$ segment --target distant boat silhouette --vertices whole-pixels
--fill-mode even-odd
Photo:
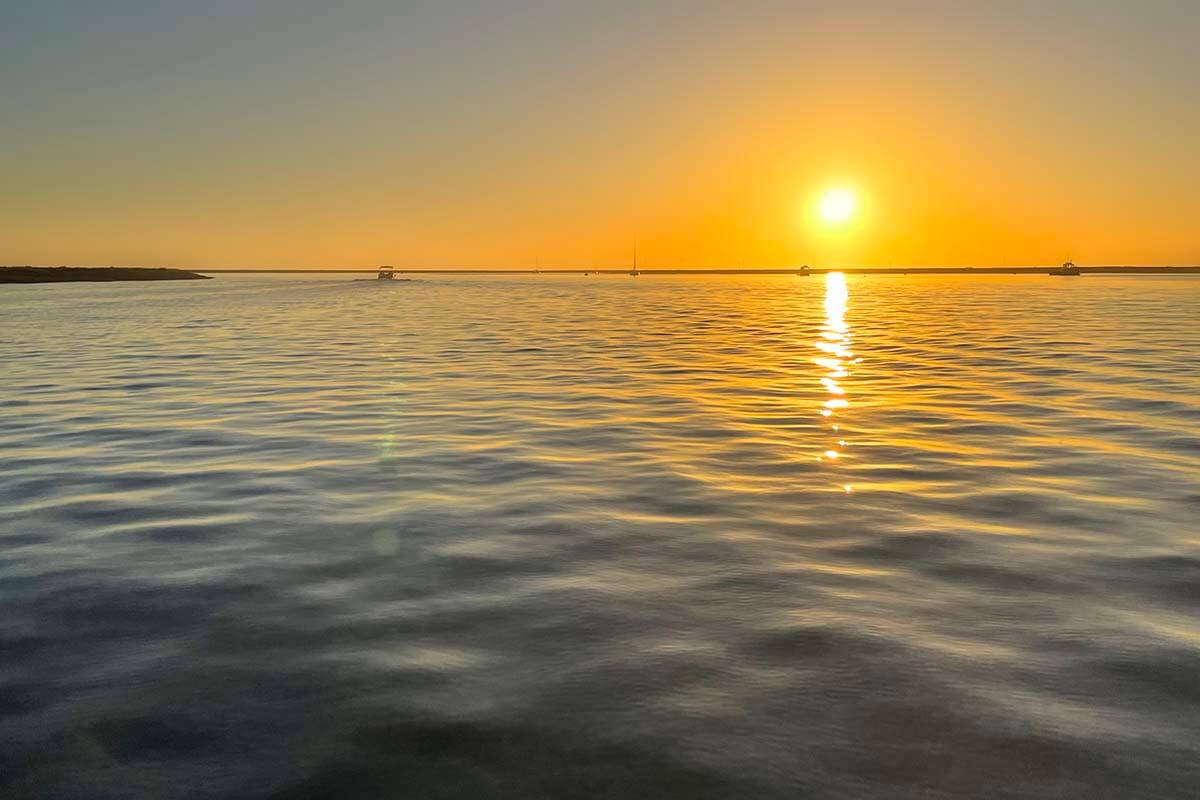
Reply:
[[[637,261],[637,246],[635,242],[633,253],[633,267],[629,274],[631,276],[637,276],[640,274],[638,270]]]
[[[809,265],[803,265],[796,274],[801,275],[807,276],[811,274]]]
[[[1059,276],[1077,276],[1081,274],[1079,267],[1075,265],[1072,261],[1067,261],[1062,264],[1060,268],[1051,271],[1049,274]]]
[[[379,267],[378,276],[377,275],[378,280],[394,280],[394,268],[391,266],[385,265]]]

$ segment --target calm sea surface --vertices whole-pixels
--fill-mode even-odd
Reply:
[[[1200,278],[813,276],[809,277],[441,276],[390,285],[345,276],[225,276],[202,283],[40,285],[0,287],[0,796],[7,798],[1195,798],[1200,791]]]

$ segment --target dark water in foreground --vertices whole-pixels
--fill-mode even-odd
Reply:
[[[1200,279],[815,276],[811,278],[444,277],[386,286],[326,276],[225,277],[204,283],[5,287],[0,306],[0,797],[89,798],[710,798],[1195,798],[1200,776]]]

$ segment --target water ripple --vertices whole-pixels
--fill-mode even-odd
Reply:
[[[227,277],[200,286],[116,284],[11,287],[0,300],[9,335],[0,347],[0,789],[6,797],[833,797],[928,798],[1193,797],[1200,780],[1200,491],[1199,281],[1183,278],[892,277],[441,277],[390,286],[327,276]]]

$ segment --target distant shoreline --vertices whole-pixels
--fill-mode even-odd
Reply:
[[[0,268],[0,284],[17,284],[75,282],[154,281],[161,280],[209,280],[209,276],[190,271],[167,268],[101,267],[51,267],[5,266]]]
[[[812,268],[806,273],[796,268],[768,269],[673,269],[639,268],[637,273],[647,275],[796,275],[838,272],[849,274],[1024,274],[1045,275],[1057,268],[1053,266],[1037,267],[966,267]],[[410,269],[395,267],[395,274],[629,274],[630,268],[512,269],[494,269],[414,268]],[[1200,266],[1080,266],[1080,274],[1200,274]],[[375,274],[376,268],[319,269],[265,268],[196,268],[197,272],[208,274],[236,273],[325,274]]]
[[[0,266],[0,283],[31,283],[97,281],[201,280],[219,274],[375,274],[378,268],[331,268],[309,269],[287,268],[198,268],[190,270],[160,267],[56,267]],[[1048,275],[1055,267],[1038,267],[874,267],[812,268],[805,272],[796,268],[691,269],[638,268],[640,275],[816,275],[830,273],[892,275]],[[631,273],[631,268],[510,269],[394,268],[396,275],[464,274],[479,275],[526,275],[537,274],[560,275],[622,275]],[[1153,274],[1157,275],[1200,274],[1200,266],[1080,266],[1080,274],[1119,275]]]

